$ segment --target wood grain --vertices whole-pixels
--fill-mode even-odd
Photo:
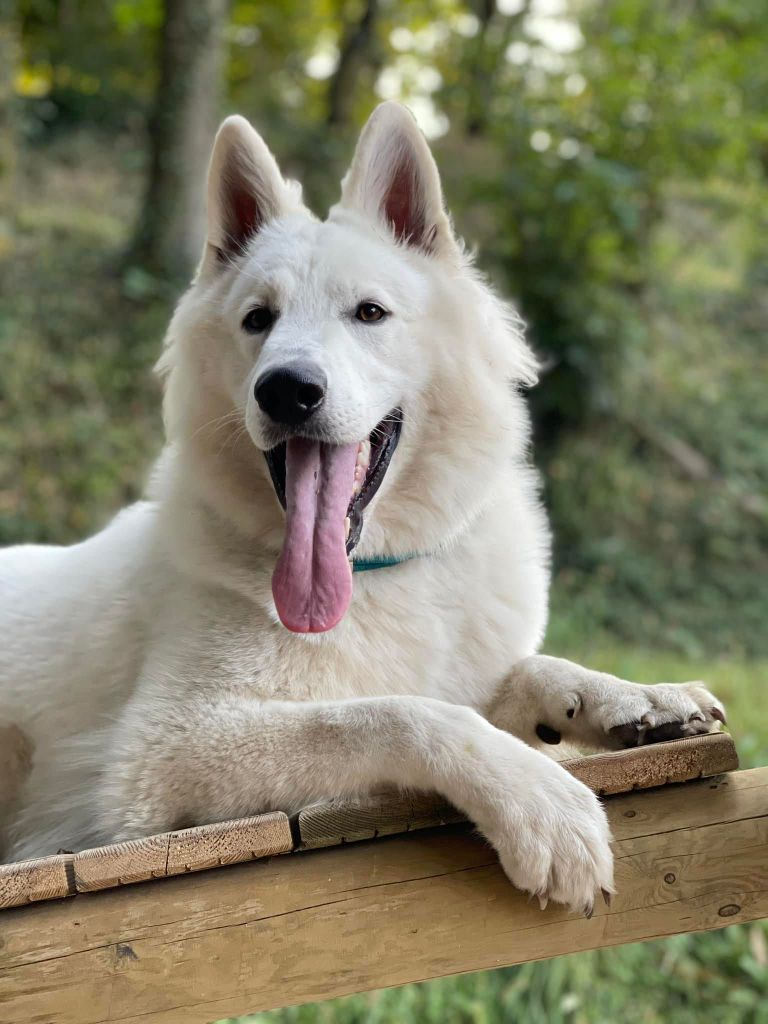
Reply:
[[[33,902],[57,898],[69,895],[73,892],[71,867],[72,855],[57,855],[49,857],[8,864],[0,866],[0,909],[22,905]]]
[[[76,893],[84,893],[165,876],[169,834],[161,834],[142,839],[92,848],[74,855],[73,859]]]
[[[315,849],[458,822],[465,820],[462,814],[443,800],[430,794],[388,794],[355,801],[336,800],[306,808],[299,812],[297,820],[301,849]]]
[[[700,736],[680,739],[614,752],[604,753],[562,762],[563,767],[600,795],[621,793],[712,776],[737,769],[739,765],[737,752],[732,738],[728,733],[719,732]]]
[[[208,869],[290,852],[293,847],[293,840],[287,816],[279,811],[240,820],[190,828],[169,834],[169,839],[166,871],[168,875]]]
[[[287,853],[294,847],[288,816],[278,811],[249,818],[192,828],[87,850],[80,853],[55,856],[0,866],[0,910],[32,902],[91,892],[177,874],[197,871]]]
[[[75,855],[73,859],[76,893],[84,893],[181,873],[205,870],[216,867],[289,852],[294,847],[288,817],[279,811],[253,817],[196,827],[88,850]]]
[[[0,921],[0,1024],[204,1024],[229,1016],[336,995],[680,933],[711,929],[768,916],[768,767],[712,779],[617,796],[606,803],[615,838],[617,893],[610,908],[598,906],[590,922],[555,905],[542,912],[508,884],[492,851],[463,824],[263,861],[148,884],[6,911]]]
[[[600,795],[614,794],[716,775],[738,768],[738,759],[732,738],[726,732],[706,735],[559,762],[562,766]],[[462,815],[440,798],[426,794],[411,795],[384,795],[356,801],[338,800],[312,806],[298,813],[298,826],[301,849],[314,849],[462,821]]]

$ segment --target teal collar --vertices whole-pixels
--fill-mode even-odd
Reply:
[[[353,572],[361,572],[392,567],[413,559],[420,556],[416,553],[408,553],[400,556],[383,556],[368,558],[352,558],[352,565]]]

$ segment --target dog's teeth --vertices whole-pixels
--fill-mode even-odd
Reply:
[[[351,532],[351,521],[350,517],[345,517],[345,539],[348,540]]]
[[[359,444],[354,474],[353,491],[353,496],[357,496],[362,490],[364,484],[370,461],[371,446],[369,440],[359,442]]]
[[[366,439],[366,440],[360,442],[357,455],[356,464],[357,466],[367,470],[370,462],[370,456],[371,448],[370,441]]]

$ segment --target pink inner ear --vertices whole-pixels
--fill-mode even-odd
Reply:
[[[426,229],[423,206],[420,198],[417,177],[412,164],[406,157],[401,157],[394,169],[384,201],[384,212],[393,229],[397,239],[408,244],[420,246],[424,244]]]
[[[256,201],[253,195],[239,188],[231,198],[231,213],[233,224],[236,228],[235,233],[240,241],[244,242],[258,231],[261,221]]]
[[[241,253],[250,239],[259,231],[265,219],[258,197],[255,193],[253,179],[243,168],[235,166],[223,175],[221,186],[221,200],[224,213],[224,225],[226,233],[225,251],[228,256],[235,256]]]

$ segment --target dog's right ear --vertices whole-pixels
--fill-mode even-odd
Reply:
[[[342,183],[341,207],[356,210],[368,218],[387,226],[396,242],[415,248],[428,255],[456,256],[460,252],[445,209],[438,170],[428,145],[411,112],[399,103],[388,101],[379,105],[371,115],[360,136],[350,168]]]
[[[245,118],[233,114],[222,123],[215,140],[208,175],[207,208],[208,226],[205,258],[224,265],[243,252],[249,241],[269,221],[280,215],[291,202],[291,193],[272,154],[260,136]]]

